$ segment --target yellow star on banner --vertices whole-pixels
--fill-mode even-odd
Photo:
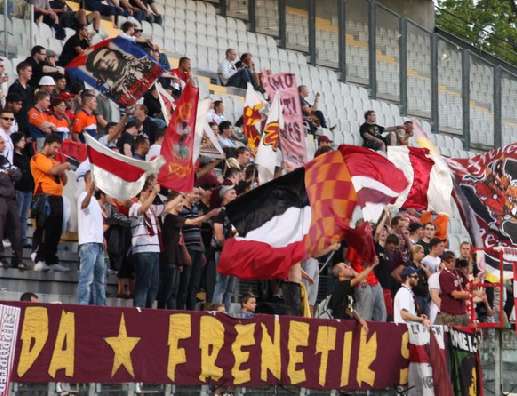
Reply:
[[[112,349],[114,353],[114,358],[111,376],[113,377],[120,367],[124,366],[129,374],[134,378],[134,371],[131,358],[131,353],[140,339],[140,337],[128,337],[124,315],[122,313],[120,321],[118,337],[105,337],[104,340]]]

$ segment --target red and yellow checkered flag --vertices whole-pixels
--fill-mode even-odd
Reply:
[[[333,244],[342,240],[345,233],[350,227],[349,223],[357,201],[357,194],[351,181],[351,175],[343,159],[341,152],[335,151],[319,157],[306,166],[305,177],[305,184],[311,207],[311,226],[309,232],[304,239],[305,247],[308,255],[315,257],[319,256],[321,252]]]

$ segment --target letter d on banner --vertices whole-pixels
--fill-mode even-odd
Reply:
[[[20,308],[4,305],[0,305],[0,396],[8,396],[10,389],[10,381],[14,363],[16,342],[20,316]]]

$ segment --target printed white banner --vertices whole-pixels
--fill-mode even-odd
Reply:
[[[9,396],[10,381],[15,355],[15,350],[21,310],[20,308],[4,305],[0,305],[0,396]]]

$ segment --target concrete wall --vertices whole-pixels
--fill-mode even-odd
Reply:
[[[400,15],[409,18],[428,30],[433,31],[435,22],[434,21],[434,6],[432,0],[379,0],[383,5]]]

